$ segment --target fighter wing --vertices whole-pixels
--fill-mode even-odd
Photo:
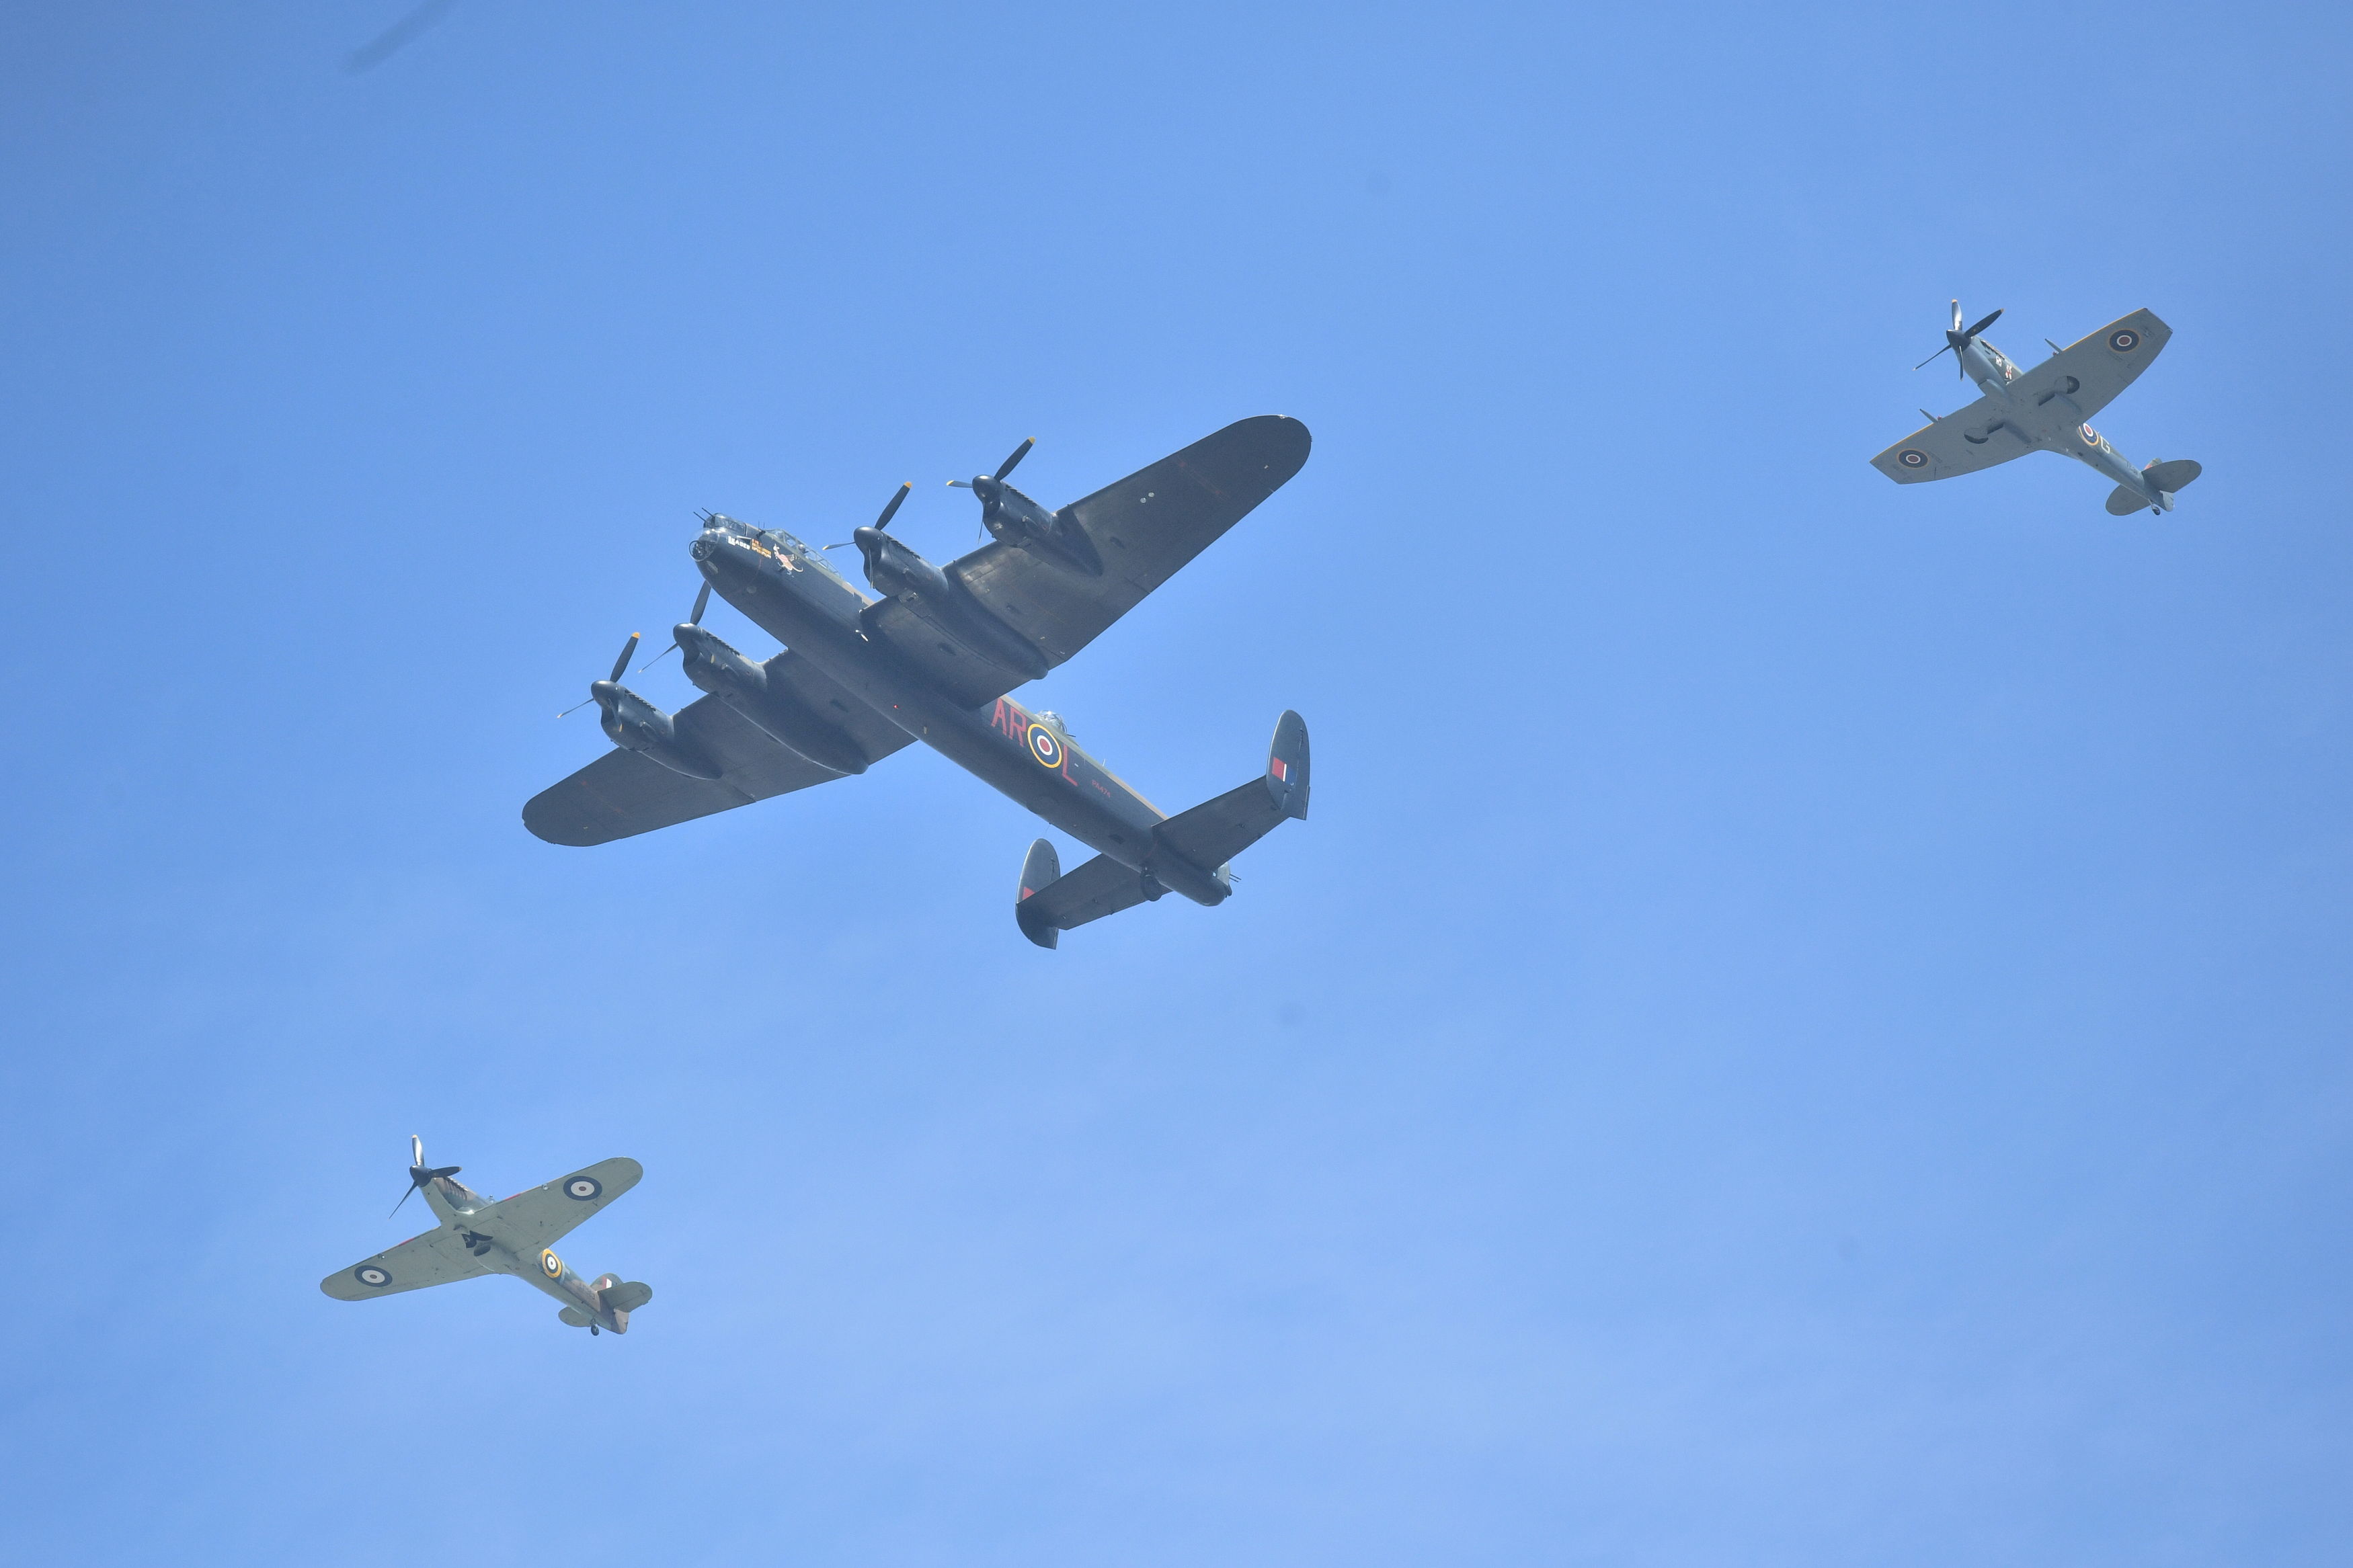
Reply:
[[[1988,395],[1907,437],[1872,459],[1873,465],[1899,483],[1925,482],[1989,468],[2037,449],[2033,444],[2010,427],[2005,417],[2013,407]]]
[[[466,1215],[466,1226],[497,1241],[519,1257],[527,1258],[545,1248],[638,1183],[643,1173],[639,1163],[626,1157],[610,1158]]]
[[[523,808],[523,823],[534,835],[553,844],[583,847],[610,842],[843,777],[787,750],[717,698],[706,695],[673,716],[680,735],[722,768],[723,778],[707,782],[678,773],[633,752],[615,749],[531,799]],[[841,703],[841,726],[872,760],[909,743],[906,733],[857,703]],[[840,689],[787,650],[766,663],[772,679],[791,687],[821,712],[828,711],[828,699]]]
[[[322,1280],[322,1291],[337,1300],[353,1300],[406,1291],[492,1273],[491,1265],[471,1255],[455,1230],[438,1229],[417,1236]]]
[[[2063,397],[2073,407],[2076,422],[2086,421],[2106,405],[2154,360],[2172,334],[2168,326],[2145,308],[2120,319],[2073,343],[2021,377],[2011,389],[2013,397],[2025,406],[2043,406]]]
[[[1063,509],[1060,515],[1082,529],[1104,565],[1101,577],[1090,577],[1014,545],[994,542],[946,567],[985,607],[1036,646],[1050,666],[1066,661],[1297,473],[1309,455],[1310,436],[1303,423],[1282,416],[1246,418]]]

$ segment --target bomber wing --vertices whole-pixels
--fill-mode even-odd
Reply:
[[[722,767],[723,778],[710,782],[681,775],[635,752],[616,748],[526,802],[522,820],[533,835],[558,845],[583,847],[610,842],[844,777],[785,748],[715,696],[705,696],[673,715],[680,734]],[[911,737],[862,704],[843,700],[838,685],[788,650],[765,662],[771,679],[795,689],[817,710],[832,716],[871,761],[909,745]]]
[[[639,1182],[644,1172],[636,1160],[617,1156],[478,1210],[464,1217],[465,1227],[494,1239],[522,1258],[552,1245]]]
[[[2144,309],[2130,313],[2072,344],[2020,378],[2010,388],[2013,398],[2025,406],[2042,406],[2063,396],[2073,406],[2074,422],[2089,421],[2145,370],[2170,338],[2171,329],[2151,311]]]
[[[455,1230],[438,1228],[414,1237],[321,1280],[322,1292],[338,1300],[354,1300],[406,1291],[493,1273],[492,1266],[472,1255]]]
[[[995,541],[945,568],[991,613],[1036,646],[1050,666],[1065,662],[1296,474],[1309,455],[1310,436],[1303,422],[1283,416],[1261,416],[1237,422],[1061,510],[1061,515],[1084,531],[1105,567],[1101,577],[1088,577],[1017,546]],[[1020,682],[997,674],[997,686],[972,700],[988,700]]]
[[[1899,483],[1925,482],[1989,468],[2038,448],[2034,443],[2010,426],[2006,419],[2015,406],[1989,395],[1910,435],[1871,459],[1873,466]]]

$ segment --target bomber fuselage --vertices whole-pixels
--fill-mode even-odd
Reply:
[[[1157,871],[1170,889],[1206,903],[1224,898],[1223,873],[1155,858],[1153,829],[1166,816],[1074,744],[1060,726],[1003,697],[974,709],[965,706],[868,628],[871,601],[791,536],[713,516],[691,549],[701,572],[719,595],[773,637],[892,722],[1048,822],[1122,865]],[[887,536],[858,541],[896,596],[929,624],[1005,669],[1008,686],[1044,672],[1039,656],[938,569]]]

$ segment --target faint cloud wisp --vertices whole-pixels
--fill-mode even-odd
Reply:
[[[403,48],[440,22],[454,5],[456,0],[425,0],[368,44],[350,54],[344,64],[345,71],[355,74],[372,68]]]

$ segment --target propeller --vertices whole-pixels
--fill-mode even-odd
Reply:
[[[420,1137],[412,1134],[413,1163],[409,1171],[410,1185],[388,1217],[396,1214],[407,1198],[432,1180],[455,1175],[462,1167],[453,1165],[448,1167],[428,1168],[424,1163]]]
[[[1034,437],[1025,439],[1005,460],[992,477],[976,476],[971,480],[952,479],[946,482],[951,488],[964,488],[973,490],[984,505],[976,538],[986,538],[986,522],[989,507],[998,500],[1004,480],[1035,446]]]
[[[984,483],[991,487],[1001,483],[1035,446],[1034,437],[1025,439],[1000,466],[994,476],[984,481],[979,476],[971,480],[947,480],[949,487],[972,489],[982,495],[984,500],[990,499],[987,490],[984,489]]]
[[[886,529],[897,511],[912,491],[912,480],[903,483],[887,503],[871,527],[878,531]],[[852,540],[827,545],[820,548],[828,551],[847,547],[858,542],[854,533]]]
[[[685,625],[699,626],[701,618],[707,606],[711,592],[711,584],[706,579],[700,590],[691,613]],[[678,651],[681,645],[674,639],[671,644],[639,668],[641,674],[671,652]]]
[[[1952,328],[1946,332],[1947,344],[1915,367],[1916,371],[1948,351],[1956,353],[1957,373],[1966,375],[1966,369],[1958,363],[1961,353],[1970,342],[1989,326],[2004,313],[2004,309],[1998,309],[1966,330],[1962,329],[1962,311],[1958,300],[1952,300]]]
[[[561,719],[598,700],[597,687],[617,683],[625,672],[640,639],[639,634],[632,632],[607,680],[594,685],[589,698],[559,713],[557,717]]]

